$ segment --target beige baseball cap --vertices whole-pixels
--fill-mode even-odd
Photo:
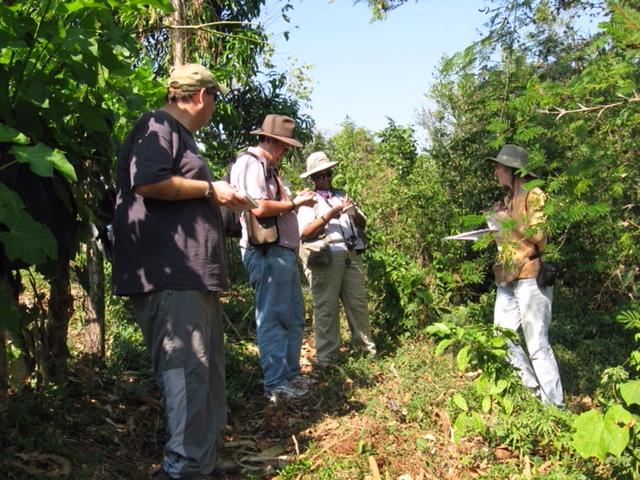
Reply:
[[[219,92],[225,96],[230,90],[225,86],[217,82],[209,70],[200,64],[186,64],[176,66],[171,69],[168,84],[168,88],[180,89],[186,92],[197,91],[203,88],[213,87]]]

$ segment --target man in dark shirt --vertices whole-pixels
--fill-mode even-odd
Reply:
[[[129,295],[132,301],[136,320],[140,326],[151,354],[156,380],[163,393],[168,434],[162,467],[155,477],[200,479],[216,470],[216,455],[226,421],[223,330],[219,293],[227,288],[223,233],[219,205],[241,209],[246,199],[224,181],[213,181],[209,168],[200,155],[192,133],[208,123],[214,111],[216,97],[227,90],[215,81],[211,73],[201,65],[191,64],[173,68],[168,84],[167,102],[161,109],[142,115],[125,141],[117,164],[117,195],[114,222],[113,289],[116,295]]]

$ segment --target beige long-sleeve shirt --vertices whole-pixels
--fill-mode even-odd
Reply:
[[[528,258],[544,250],[547,240],[544,230],[544,215],[543,210],[545,195],[538,187],[530,191],[517,189],[512,197],[506,197],[505,202],[509,218],[501,221],[501,230],[496,236],[496,242],[498,246],[498,254],[497,261],[493,269],[497,283],[505,283],[517,279],[531,278],[536,277],[540,266],[540,258],[529,260]]]

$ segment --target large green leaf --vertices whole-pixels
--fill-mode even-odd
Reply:
[[[465,398],[460,393],[456,393],[452,398],[452,400],[457,407],[466,412],[469,411],[469,407],[467,402]]]
[[[0,143],[7,143],[28,144],[29,140],[27,136],[20,132],[10,127],[0,123]]]
[[[458,370],[462,372],[465,371],[469,362],[469,357],[470,347],[471,346],[467,345],[460,350],[456,356],[456,363]]]
[[[428,326],[426,329],[427,332],[434,335],[440,335],[438,336],[449,335],[451,332],[451,328],[445,323],[441,322],[437,322],[432,325]]]
[[[623,384],[619,387],[621,395],[625,402],[629,406],[635,404],[640,405],[640,380],[633,380]]]
[[[10,229],[0,233],[0,241],[4,246],[6,255],[10,261],[19,259],[28,264],[33,265],[41,263],[49,259],[53,259],[57,258],[57,243],[50,230],[45,226],[37,222],[24,210],[7,210],[2,222]]]
[[[621,455],[629,442],[629,425],[633,419],[633,415],[620,405],[614,405],[606,411],[604,418],[604,427],[602,435],[602,439],[603,447],[610,453],[617,457]]]
[[[24,206],[23,203],[18,195],[7,187],[4,184],[0,183],[0,223],[6,223],[4,219],[8,217],[8,211],[18,211],[22,210]]]
[[[81,122],[88,133],[95,132],[105,132],[109,131],[109,127],[106,122],[104,114],[107,113],[101,109],[101,108],[91,104],[86,105],[84,104],[79,104],[78,109]]]
[[[17,332],[20,326],[19,322],[20,314],[19,308],[13,295],[10,289],[3,284],[0,284],[0,330],[7,330],[11,332]]]
[[[57,170],[69,180],[76,181],[77,177],[74,169],[62,152],[56,149],[52,149],[41,143],[34,146],[13,146],[10,151],[20,163],[27,163],[33,172],[44,177],[52,177],[54,168]]]
[[[574,427],[575,431],[572,438],[572,445],[583,458],[597,457],[604,461],[605,453],[601,453],[600,446],[600,440],[603,427],[603,418],[600,412],[596,410],[591,410],[580,415],[574,422]]]
[[[601,461],[605,461],[607,453],[619,457],[629,443],[629,425],[634,417],[620,405],[615,405],[608,410],[604,416],[596,410],[583,413],[574,421],[575,432],[571,443],[583,458],[596,457]]]
[[[107,8],[103,2],[92,1],[86,0],[72,0],[74,1],[69,1],[64,4],[64,7],[69,14],[74,13],[82,9],[95,8]]]

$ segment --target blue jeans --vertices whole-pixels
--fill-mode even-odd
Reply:
[[[242,257],[255,295],[256,311],[256,328],[261,365],[263,373],[263,384],[266,392],[300,375],[300,356],[304,325],[304,310],[297,256],[293,250],[278,246],[270,246],[264,255],[261,250],[253,249],[243,250]]]
[[[548,338],[548,332],[551,320],[553,292],[553,287],[546,287],[541,290],[537,285],[535,278],[528,278],[511,282],[503,286],[498,286],[494,314],[494,324],[498,326],[516,331],[522,328],[528,355],[521,346],[509,341],[508,346],[508,360],[518,371],[524,385],[536,391],[544,403],[552,403],[558,406],[563,406],[563,393],[558,366]]]

